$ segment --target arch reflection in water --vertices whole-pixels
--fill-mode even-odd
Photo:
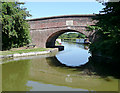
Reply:
[[[59,62],[56,57],[53,56],[49,57],[48,56],[44,57],[38,57],[40,56],[27,60],[21,60],[15,61],[17,62],[12,61],[9,63],[3,64],[3,69],[2,67],[3,75],[3,90],[6,91],[51,91],[55,91],[57,87],[57,91],[60,90],[65,91],[63,90],[71,91],[69,90],[80,91],[90,90],[99,91],[116,91],[118,88],[118,84],[117,79],[113,79],[113,77],[109,82],[103,79],[97,78],[93,76],[89,76],[89,74],[85,73],[86,69],[90,70],[91,68],[93,69],[95,64],[97,69],[95,69],[97,73],[97,71],[104,70],[102,69],[98,69],[101,68],[97,65],[97,61],[96,64],[93,62],[94,64],[88,63],[80,67],[67,67]],[[66,76],[67,78],[67,83],[66,80]],[[109,75],[111,74],[106,74]],[[110,87],[112,88],[109,88]]]
[[[65,49],[64,50],[59,52],[56,56],[59,61],[63,64],[64,64],[68,66],[73,66],[73,67],[82,65],[88,62],[88,58],[92,55],[89,53],[89,50],[87,50],[84,48],[89,46],[83,44],[79,44],[67,42],[61,42],[63,43],[61,44],[65,46]]]

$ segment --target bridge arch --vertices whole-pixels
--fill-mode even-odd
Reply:
[[[50,48],[55,47],[55,42],[58,37],[63,34],[67,32],[76,32],[81,33],[85,35],[86,34],[82,31],[79,31],[71,29],[62,29],[64,30],[57,31],[49,35],[49,36],[46,41],[46,48]]]
[[[60,35],[66,32],[79,32],[85,34],[88,38],[91,34],[91,32],[89,32],[85,31],[87,26],[90,25],[94,25],[94,21],[91,19],[96,16],[94,15],[91,14],[87,15],[65,15],[59,16],[47,17],[41,18],[31,19],[27,19],[28,22],[30,26],[30,33],[32,41],[32,43],[36,45],[38,47],[47,48],[45,47],[50,47],[54,46],[55,42],[55,39]]]

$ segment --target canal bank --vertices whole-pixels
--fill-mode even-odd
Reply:
[[[0,59],[4,58],[23,57],[23,56],[35,56],[35,55],[43,55],[43,54],[53,53],[53,52],[58,52],[58,48],[51,48],[51,49],[50,48],[49,49],[46,49],[41,51],[34,51],[34,50],[32,52],[27,51],[27,52],[21,52],[21,53],[12,53],[12,54],[0,55]],[[2,51],[1,51],[2,52]],[[2,53],[1,54],[2,54]]]

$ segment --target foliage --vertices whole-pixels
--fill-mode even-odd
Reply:
[[[98,21],[96,22],[95,26],[91,26],[87,27],[90,28],[87,30],[91,31],[95,31],[96,32],[97,40],[96,40],[92,43],[90,47],[90,51],[94,54],[99,54],[105,56],[109,56],[113,58],[119,58],[120,48],[120,20],[119,22],[120,18],[120,2],[106,2],[102,4],[106,6],[105,7],[102,12],[101,10],[99,15],[98,13],[95,18],[93,19]]]
[[[86,36],[80,33],[64,33],[66,34],[62,34],[62,35],[58,37],[62,39],[67,38],[85,38]]]
[[[2,46],[3,50],[6,50],[11,48],[20,47],[25,45],[29,43],[30,41],[29,30],[29,26],[26,21],[27,20],[25,20],[27,16],[30,16],[29,12],[26,11],[26,8],[23,8],[19,6],[24,4],[25,3],[11,2],[2,2]]]

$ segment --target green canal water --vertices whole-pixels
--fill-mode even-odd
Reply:
[[[118,73],[113,73],[119,69],[111,69],[111,64],[108,62],[104,62],[108,60],[102,60],[98,58],[93,58],[89,52],[90,51],[86,48],[88,47],[87,45],[71,43],[63,42],[61,43],[65,46],[65,50],[58,52],[59,53],[45,55],[33,56],[25,57],[15,58],[7,60],[3,60],[2,69],[2,91],[85,91],[89,93],[91,91],[118,91],[119,86],[118,85]]]

